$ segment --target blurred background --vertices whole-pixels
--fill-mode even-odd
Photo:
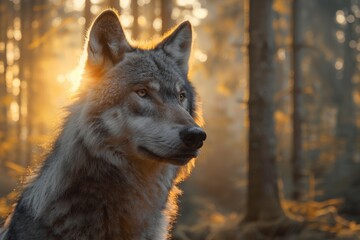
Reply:
[[[243,229],[248,235],[247,239],[360,239],[360,140],[359,135],[360,115],[360,0],[273,0],[269,11],[273,16],[271,24],[274,38],[273,58],[274,64],[273,93],[270,98],[273,107],[275,154],[276,161],[272,168],[276,169],[273,179],[278,186],[275,192],[279,197],[280,207],[289,220],[302,223],[283,231],[266,231],[260,227],[255,235],[239,224],[249,210],[247,205],[248,161],[248,133],[250,121],[248,117],[249,83],[249,29],[251,32],[250,0],[0,0],[0,215],[3,220],[8,215],[24,176],[32,173],[31,166],[41,163],[42,158],[62,121],[63,109],[70,101],[80,83],[81,69],[78,65],[83,48],[86,30],[95,16],[108,7],[112,7],[118,10],[121,22],[129,38],[146,40],[165,32],[172,26],[184,20],[190,20],[194,28],[194,42],[190,78],[201,97],[206,130],[208,137],[191,177],[182,184],[183,194],[180,198],[180,213],[173,231],[174,239],[234,239],[233,229]],[[258,219],[251,222],[260,222],[265,219]],[[263,17],[259,12],[258,19]]]

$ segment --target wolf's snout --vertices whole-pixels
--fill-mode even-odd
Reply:
[[[204,139],[205,140],[207,135],[206,134],[203,129],[202,129],[198,127],[189,127],[191,128],[186,128],[181,130],[180,133],[180,137],[184,144],[188,147],[199,149],[203,144]]]

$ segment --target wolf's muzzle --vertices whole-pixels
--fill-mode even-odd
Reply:
[[[203,129],[202,129],[199,127],[191,127],[189,128],[185,128],[180,131],[180,137],[183,142],[186,146],[187,147],[195,149],[199,149],[203,144],[203,140],[204,142],[207,136]]]

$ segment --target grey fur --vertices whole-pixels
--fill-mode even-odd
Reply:
[[[25,188],[20,197],[14,211],[4,239],[14,240],[23,239],[75,239],[162,240],[166,239],[177,210],[176,198],[180,192],[175,184],[188,175],[206,133],[203,133],[196,147],[185,145],[179,133],[185,129],[196,128],[201,132],[195,106],[195,92],[187,78],[188,60],[191,47],[191,26],[186,22],[180,25],[157,44],[146,48],[129,43],[126,39],[116,14],[110,10],[106,10],[96,19],[90,31],[87,50],[88,54],[82,85],[79,91],[79,98],[69,109],[69,115],[64,124],[61,132],[38,174]]]

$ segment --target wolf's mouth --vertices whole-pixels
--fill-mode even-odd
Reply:
[[[139,146],[139,150],[144,153],[152,159],[154,160],[171,163],[175,165],[184,165],[190,161],[193,158],[197,157],[198,154],[197,151],[191,152],[184,152],[176,154],[169,156],[160,156],[147,148],[142,146]]]

